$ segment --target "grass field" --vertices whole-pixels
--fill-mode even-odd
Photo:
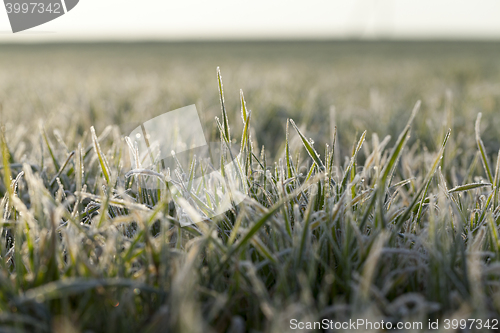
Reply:
[[[326,319],[340,322],[359,319],[389,322],[422,323],[425,332],[429,320],[440,320],[440,329],[445,332],[444,319],[457,319],[458,330],[465,319],[478,319],[471,331],[489,331],[500,316],[500,196],[500,43],[467,43],[272,42],[266,43],[231,43],[2,45],[0,49],[1,168],[0,273],[0,332],[289,332],[291,319],[307,323]],[[215,210],[218,199],[208,191],[227,193],[228,189],[216,182],[192,187],[193,168],[154,176],[169,184],[177,184],[188,206],[186,217],[166,191],[152,191],[140,187],[151,176],[133,164],[135,153],[123,138],[135,127],[157,115],[194,103],[202,115],[208,141],[220,142],[222,151],[229,147],[241,152],[237,173],[248,187],[245,200],[227,213],[184,228],[179,221]],[[201,160],[195,168],[207,167]],[[215,70],[220,65],[222,80]]]

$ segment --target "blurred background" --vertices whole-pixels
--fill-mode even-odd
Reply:
[[[498,39],[500,35],[500,3],[495,0],[466,1],[462,0],[412,0],[355,0],[351,1],[323,0],[300,1],[294,0],[236,0],[219,0],[209,1],[197,0],[175,1],[145,0],[140,1],[124,0],[81,0],[76,9],[58,19],[26,32],[14,36],[8,33],[10,29],[6,11],[0,11],[2,41],[87,40],[132,40],[155,39],[163,40],[264,39],[380,39]]]
[[[57,129],[67,141],[65,145],[74,146],[93,124],[99,132],[109,125],[118,125],[123,133],[156,115],[194,103],[203,114],[208,136],[216,134],[214,117],[220,113],[215,67],[220,65],[233,134],[241,129],[239,90],[243,89],[248,107],[252,111],[253,139],[257,148],[264,145],[275,157],[281,153],[287,117],[293,118],[322,151],[321,144],[332,142],[332,129],[336,124],[342,155],[349,154],[355,137],[365,129],[382,137],[389,134],[395,139],[407,120],[414,104],[420,99],[423,103],[413,139],[427,149],[435,149],[436,143],[430,133],[443,132],[446,125],[452,128],[460,150],[474,146],[474,121],[479,111],[484,113],[484,138],[488,151],[499,151],[500,142],[500,2],[495,0],[473,1],[409,1],[405,0],[325,1],[256,0],[178,1],[82,0],[72,11],[55,20],[24,32],[12,34],[5,9],[0,9],[0,94],[1,116],[11,136],[20,140],[42,121],[51,133]]]

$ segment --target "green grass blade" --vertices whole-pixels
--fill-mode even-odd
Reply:
[[[93,126],[91,128],[91,132],[94,150],[97,155],[101,169],[102,172],[107,184],[110,184],[111,171],[109,167],[109,165],[104,154],[103,154]]]
[[[391,173],[396,166],[398,161],[409,138],[411,126],[416,115],[419,110],[421,105],[419,100],[414,107],[412,113],[408,122],[405,128],[398,138],[397,142],[391,152],[387,163],[382,171],[380,180],[381,190],[385,190],[385,186],[390,183],[387,182]]]
[[[251,112],[249,112],[246,120],[244,123],[244,127],[242,135],[241,144],[240,153],[243,157],[243,153],[246,147],[250,148],[249,135],[249,126],[251,118]]]
[[[476,120],[475,130],[476,134],[476,140],[479,151],[480,151],[484,169],[485,169],[486,174],[490,183],[494,185],[494,181],[486,152],[483,141],[482,140],[480,136],[480,123],[482,115],[482,113],[479,113]]]
[[[53,185],[56,180],[57,177],[59,177],[66,167],[75,154],[75,151],[72,151],[68,156],[63,164],[60,168],[59,170],[53,178],[50,183],[50,185]]]
[[[2,156],[3,166],[3,175],[4,187],[5,187],[8,194],[9,200],[13,194],[13,190],[11,186],[11,181],[12,177],[10,165],[10,155],[8,147],[6,142],[5,135],[3,127],[2,128],[2,132],[0,133],[1,137],[0,139],[1,141]]]
[[[494,204],[493,209],[496,209],[498,206],[499,201],[500,173],[500,151],[499,149],[497,160],[495,175],[493,186],[494,186],[494,193],[495,191],[494,198]]]
[[[405,214],[400,215],[396,223],[397,228],[400,228],[402,225],[408,218],[416,205],[420,201],[419,211],[417,215],[419,219],[421,215],[424,202],[426,198],[426,194],[430,185],[431,180],[435,173],[443,156],[446,144],[450,136],[451,130],[449,130],[439,151],[436,156],[432,165],[423,182],[424,186],[421,187],[419,191],[415,194],[412,202],[407,208],[404,213]]]
[[[223,85],[222,81],[221,72],[219,67],[217,67],[217,74],[219,93],[220,100],[222,112],[222,117],[224,134],[227,139],[228,142],[230,142],[230,132],[229,127],[228,118],[225,105],[223,89]]]
[[[55,156],[52,146],[48,138],[45,130],[43,126],[41,124],[40,126],[40,130],[45,143],[48,149],[50,155],[54,164],[54,165],[56,172],[59,170],[60,170],[60,165],[56,157]]]
[[[247,244],[249,240],[253,237],[270,218],[280,209],[284,202],[280,201],[268,210],[250,229],[245,235],[235,246],[232,250],[231,250],[229,255],[236,252],[246,244]]]
[[[292,178],[291,161],[290,151],[289,144],[289,120],[290,122],[289,118],[287,121],[286,128],[285,151],[286,149],[285,153],[287,172],[287,177],[288,179]]]
[[[344,176],[342,182],[342,189],[345,189],[347,182],[348,179],[351,174],[351,170],[355,164],[356,158],[365,140],[366,135],[368,131],[364,131],[361,136],[353,152],[350,162],[348,166],[344,172]]]
[[[316,151],[312,146],[310,142],[302,133],[298,128],[295,123],[291,118],[290,122],[295,129],[299,135],[306,150],[317,166],[320,170],[321,171],[327,170],[321,160],[319,155]]]
[[[244,125],[246,122],[248,117],[247,114],[246,102],[245,101],[243,91],[244,90],[240,89],[240,93],[241,107],[241,115],[243,123]]]
[[[472,184],[461,185],[454,188],[448,191],[450,192],[447,193],[452,193],[468,191],[471,190],[488,186],[491,186],[491,184],[487,183],[470,183]]]
[[[313,209],[314,198],[310,196],[309,201],[309,203],[307,209],[305,213],[304,219],[302,227],[302,233],[299,250],[298,255],[297,264],[301,264],[304,253],[306,246],[306,244],[310,230],[311,216]]]

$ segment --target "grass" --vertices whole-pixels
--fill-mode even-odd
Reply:
[[[266,125],[265,104],[257,97],[269,98],[261,89],[245,95],[223,87],[222,75],[212,70],[212,98],[218,99],[221,121],[204,120],[214,128],[213,138],[221,141],[222,161],[229,161],[230,145],[242,153],[224,177],[240,177],[249,186],[244,201],[225,213],[183,228],[181,222],[196,216],[206,216],[217,206],[218,194],[229,190],[215,181],[193,185],[193,175],[210,165],[201,160],[169,173],[144,172],[135,164],[137,153],[125,140],[124,117],[151,104],[157,109],[183,102],[181,97],[173,104],[142,96],[157,78],[138,76],[139,83],[122,80],[116,89],[105,85],[116,80],[97,76],[76,83],[60,73],[77,73],[69,66],[35,89],[28,80],[9,74],[3,98],[5,116],[0,145],[2,156],[0,267],[0,331],[29,332],[165,332],[249,331],[281,332],[290,330],[290,319],[305,321],[363,319],[428,323],[428,319],[492,319],[500,317],[500,259],[499,222],[500,154],[494,116],[496,89],[483,83],[489,80],[470,78],[461,83],[462,93],[441,91],[443,110],[429,118],[429,113],[442,105],[431,97],[395,107],[383,113],[379,95],[366,113],[382,124],[372,124],[363,132],[333,111],[329,124],[316,125],[314,113],[299,115],[291,109],[290,119],[280,119],[282,131],[272,134],[276,145],[268,150],[261,145],[270,134]],[[20,106],[23,99],[27,104],[18,113],[29,114],[29,108],[58,108],[60,125],[52,117],[32,131],[33,120],[14,125],[13,106]],[[181,201],[185,214],[165,191],[151,191],[143,186],[152,177],[177,186],[185,200]],[[465,107],[477,101],[472,96],[488,86],[492,100],[478,100],[485,115]],[[380,140],[373,130],[392,127],[391,137]],[[322,103],[313,98],[307,103],[294,99],[292,105],[314,105],[319,109]],[[72,109],[84,105],[85,114],[71,119]],[[30,92],[28,100],[13,92],[13,87]],[[50,90],[63,82],[71,83],[68,90]],[[307,133],[326,134],[314,144]],[[103,126],[102,119],[116,120],[117,125]],[[86,88],[87,94],[74,94],[78,86]],[[69,105],[56,102],[62,93]],[[484,55],[483,64],[497,64]],[[412,97],[412,88],[399,87]],[[47,79],[35,75],[33,80],[39,83]],[[196,93],[184,87],[186,96]],[[116,107],[120,112],[103,112]],[[390,127],[383,122],[390,117]]]

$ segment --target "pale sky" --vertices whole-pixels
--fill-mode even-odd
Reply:
[[[21,33],[12,34],[5,8],[0,8],[0,41],[9,42],[66,40],[70,41],[99,39],[104,40],[115,39],[119,40],[152,39],[183,40],[213,39],[340,38],[364,38],[369,39],[384,38],[405,39],[410,38],[433,39],[475,39],[500,39],[500,0],[357,0],[342,1],[312,0],[303,1],[289,0],[146,0],[82,0],[72,11],[55,20]]]

